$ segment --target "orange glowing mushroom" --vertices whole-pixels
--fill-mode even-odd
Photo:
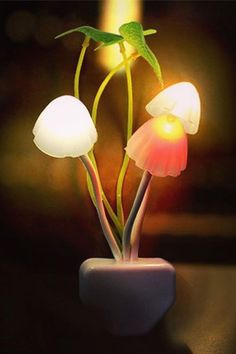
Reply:
[[[135,132],[129,140],[126,149],[128,156],[135,161],[135,164],[140,168],[155,176],[163,177],[168,176],[176,177],[186,168],[187,160],[187,139],[183,125],[179,119],[174,116],[169,114],[165,114],[147,121]]]

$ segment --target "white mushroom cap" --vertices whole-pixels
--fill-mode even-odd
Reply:
[[[148,113],[154,117],[156,117],[162,114],[171,114],[175,116],[180,119],[184,127],[186,133],[191,134],[196,134],[198,130],[200,118],[200,100],[199,95],[195,87],[191,83],[187,82],[181,82],[170,86],[162,91],[151,100],[145,107]]]
[[[79,157],[89,152],[97,140],[97,132],[90,115],[85,105],[78,99],[73,96],[65,95],[57,98],[50,102],[42,112],[38,118],[33,129],[34,138],[34,142],[39,149],[48,155],[59,158],[67,157]]]

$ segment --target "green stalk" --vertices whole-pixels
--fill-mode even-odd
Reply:
[[[86,35],[83,43],[82,47],[78,60],[74,78],[74,96],[79,99],[80,95],[79,94],[79,85],[80,75],[82,67],[83,62],[88,45],[89,47],[90,38]],[[119,235],[123,234],[122,233],[122,229],[120,224],[103,191],[102,190],[102,194],[104,201],[104,203],[109,214],[118,231]],[[93,202],[93,203],[96,207],[96,200],[93,189],[91,180],[88,174],[88,185],[89,193]],[[91,153],[91,158],[94,165],[97,171],[96,161],[92,151]],[[112,71],[111,74],[111,78],[112,77],[115,72],[120,69],[123,65],[123,63],[121,63],[118,68],[114,68],[114,73]],[[100,87],[100,95],[97,95],[96,105],[98,105],[99,99],[103,91]],[[104,86],[104,84],[103,83],[104,89],[106,85],[106,81]]]
[[[85,36],[84,42],[83,42],[81,51],[79,57],[78,61],[74,78],[74,96],[79,99],[79,82],[81,70],[85,54],[86,51],[88,46],[89,46],[90,38],[87,36]]]
[[[92,118],[94,122],[95,126],[96,125],[97,111],[99,102],[102,94],[105,88],[109,82],[116,72],[117,72],[125,65],[126,65],[125,63],[130,61],[131,59],[135,59],[140,56],[139,55],[135,53],[136,54],[132,54],[127,58],[123,60],[123,61],[110,71],[101,84],[96,94],[93,105],[92,112]]]
[[[120,43],[120,50],[124,60],[127,84],[128,100],[128,109],[127,132],[127,141],[128,141],[132,134],[133,124],[133,97],[132,80],[130,67],[127,56],[126,57],[125,47],[123,43]],[[120,171],[117,183],[116,196],[117,213],[118,219],[122,226],[124,225],[124,214],[122,200],[122,193],[124,180],[127,170],[129,162],[129,158],[127,154],[125,153],[123,160],[122,166]]]
[[[98,90],[95,97],[92,109],[92,118],[95,125],[96,125],[97,117],[98,106],[103,92],[109,82],[114,75],[116,73],[125,65],[125,61],[123,61],[110,71],[103,81],[98,89]],[[123,227],[120,222],[113,210],[104,192],[105,191],[102,191],[102,195],[105,207],[118,232],[120,237],[122,236],[123,231]],[[96,206],[96,202],[94,196],[90,178],[87,175],[87,183],[90,196],[95,206]],[[97,168],[96,159],[93,150],[91,150],[88,154],[97,172]],[[135,53],[136,54],[131,54],[127,59],[126,57],[126,61],[130,61],[132,59],[136,59],[139,55]]]

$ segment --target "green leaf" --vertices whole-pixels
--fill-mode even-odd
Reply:
[[[104,32],[90,26],[82,26],[70,30],[63,33],[55,37],[56,39],[75,32],[79,32],[84,33],[84,34],[92,39],[97,42],[103,42],[102,46],[108,46],[119,42],[123,40],[123,38],[119,35],[107,32]]]
[[[157,30],[153,29],[149,29],[147,30],[143,30],[144,37],[145,36],[151,35],[157,33]]]
[[[150,64],[154,71],[157,77],[161,84],[162,86],[163,84],[161,70],[160,66],[156,57],[147,44],[144,37],[143,28],[141,24],[135,21],[134,21],[122,25],[119,29],[119,31],[123,38],[136,49],[139,54]],[[149,31],[148,29],[149,33],[150,35],[150,29]]]
[[[150,29],[148,30],[144,30],[143,32],[144,36],[151,35],[151,34],[155,34],[157,31],[154,29]],[[107,44],[103,43],[100,45],[96,48],[95,47],[95,51],[96,51],[106,46],[107,46]],[[108,45],[118,43],[122,42],[121,41],[121,40],[118,41],[113,43],[109,43]],[[123,41],[124,39],[124,38],[120,36],[122,39]]]
[[[76,28],[75,28],[62,33],[56,36],[55,39],[57,39],[76,32],[80,32],[84,34],[92,39],[97,42],[102,42],[102,44],[98,46],[95,50],[97,50],[105,46],[108,46],[117,43],[125,39],[123,37],[117,34],[101,31],[97,29],[90,26],[81,26]],[[149,35],[156,33],[156,29],[149,29],[143,31],[144,36]]]

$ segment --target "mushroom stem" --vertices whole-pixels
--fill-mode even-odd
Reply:
[[[127,87],[128,110],[127,123],[127,131],[126,135],[127,135],[126,141],[128,142],[132,134],[133,126],[133,91],[131,71],[130,65],[127,57],[125,47],[123,41],[119,44],[120,46],[120,51],[123,57],[126,75]],[[117,183],[116,194],[116,199],[117,213],[118,219],[123,227],[124,224],[124,216],[122,196],[124,180],[125,178],[129,162],[129,156],[125,153],[122,164],[119,174]]]
[[[114,257],[117,261],[121,259],[122,255],[114,236],[108,221],[106,215],[103,203],[102,196],[102,190],[97,173],[88,155],[82,155],[80,158],[86,169],[90,177],[92,184],[96,201],[96,207],[100,222],[103,231],[106,239],[109,245]]]
[[[131,251],[130,260],[132,261],[137,260],[138,256],[139,246],[141,233],[143,222],[147,207],[147,203],[149,198],[150,190],[151,183],[149,183],[147,188],[143,199],[134,222],[133,227],[131,233],[131,241],[130,239],[131,247]]]
[[[123,241],[123,258],[126,262],[130,259],[131,245],[131,233],[133,226],[135,220],[141,204],[143,200],[146,191],[148,187],[151,180],[152,176],[148,171],[144,171],[135,199],[129,215],[124,228]]]

